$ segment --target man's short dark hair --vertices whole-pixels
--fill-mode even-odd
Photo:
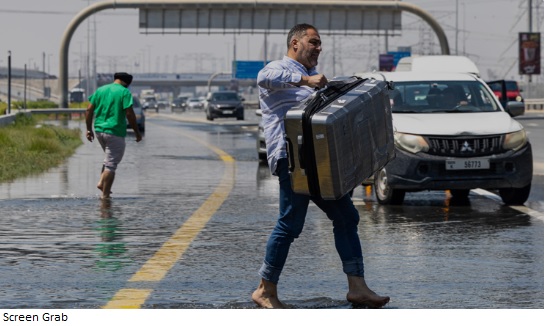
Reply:
[[[291,42],[291,41],[294,37],[299,39],[305,36],[308,29],[312,29],[316,31],[318,30],[315,27],[311,25],[306,23],[301,23],[303,24],[298,24],[292,27],[288,34],[287,39],[287,46],[289,50]]]
[[[116,72],[114,75],[114,80],[118,79],[124,82],[126,84],[127,88],[131,83],[133,79],[133,76],[125,72]]]

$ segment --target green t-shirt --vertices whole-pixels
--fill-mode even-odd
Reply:
[[[95,118],[94,127],[96,132],[99,132],[111,134],[121,137],[125,137],[127,132],[126,109],[133,105],[133,100],[131,92],[125,87],[116,83],[112,83],[100,87],[89,98],[90,103],[95,107],[94,112]]]

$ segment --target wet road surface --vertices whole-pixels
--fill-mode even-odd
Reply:
[[[0,308],[99,308],[117,304],[143,308],[255,308],[249,297],[259,281],[257,271],[261,264],[267,239],[274,225],[278,208],[276,181],[265,166],[257,161],[255,150],[255,124],[241,125],[225,120],[210,124],[178,121],[150,114],[144,140],[137,144],[129,133],[126,153],[117,173],[111,202],[100,200],[96,186],[103,156],[98,143],[86,143],[63,165],[44,174],[0,185],[1,224],[0,229]],[[543,309],[543,198],[533,199],[526,212],[502,205],[494,196],[471,193],[468,203],[456,203],[444,192],[408,193],[404,206],[380,206],[367,188],[360,187],[355,190],[354,200],[361,216],[359,229],[363,247],[367,282],[377,293],[391,296],[390,309],[528,308]],[[294,243],[279,285],[280,297],[293,308],[352,308],[345,300],[347,284],[334,248],[330,222],[317,207],[311,205],[303,233]],[[70,122],[71,126],[85,127],[83,122]]]

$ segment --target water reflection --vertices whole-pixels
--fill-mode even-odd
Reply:
[[[96,262],[96,267],[110,271],[116,271],[121,269],[129,263],[129,260],[126,256],[127,251],[126,244],[122,240],[122,236],[120,231],[122,227],[121,221],[116,216],[121,214],[121,207],[112,207],[112,199],[100,199],[100,219],[97,221],[95,229],[99,234],[102,242],[97,243],[94,250],[99,255],[99,259]]]
[[[256,165],[256,186],[258,194],[262,196],[271,196],[269,195],[275,196],[278,192],[278,178],[272,175],[268,166],[268,163],[264,162],[258,162]]]

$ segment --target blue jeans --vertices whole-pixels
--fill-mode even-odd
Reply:
[[[276,225],[267,243],[265,259],[259,273],[262,278],[273,283],[277,284],[288,254],[291,243],[299,236],[303,228],[309,203],[311,199],[320,209],[326,213],[328,218],[332,221],[335,245],[337,251],[341,259],[344,273],[353,276],[364,276],[363,260],[360,240],[357,231],[357,227],[359,220],[359,215],[349,195],[343,197],[337,200],[327,200],[294,193],[291,186],[287,159],[279,159],[276,173],[279,177],[280,191],[280,214]]]

